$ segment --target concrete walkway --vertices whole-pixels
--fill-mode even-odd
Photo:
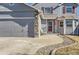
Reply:
[[[63,38],[60,37],[55,34],[51,34],[49,35],[44,35],[39,38],[33,38],[19,37],[0,37],[0,54],[3,55],[1,54],[6,55],[6,54],[9,55],[7,54],[13,55],[11,54],[17,55],[15,54],[20,55],[25,55],[23,54],[27,55],[30,54],[34,54],[42,47],[46,46],[55,45],[61,43],[63,43]]]
[[[56,50],[62,47],[64,47],[70,45],[74,43],[74,41],[70,39],[65,36],[59,35],[64,41],[65,42],[54,45],[45,46],[39,49],[36,53],[36,54],[41,55],[54,55]]]

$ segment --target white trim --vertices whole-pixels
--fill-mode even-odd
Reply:
[[[72,23],[73,25],[73,33],[74,35],[75,25],[75,21],[74,18]]]
[[[66,34],[66,22],[65,18],[63,23],[64,27],[64,34]]]
[[[46,18],[46,34],[48,31],[48,23]]]
[[[65,6],[65,12],[67,13],[71,13],[69,14],[73,13],[73,7],[71,6],[72,8],[72,12],[67,12],[67,6]]]
[[[52,10],[51,7],[46,7],[45,6],[43,11],[45,15],[46,14],[48,15],[53,13],[50,11],[50,13],[46,13],[46,11],[45,8],[50,8],[51,11]]]
[[[57,20],[55,20],[55,33],[57,33]]]
[[[47,21],[47,33],[48,31],[48,22],[52,22],[52,26],[53,24],[53,20],[49,21]],[[53,25],[52,28],[52,32],[50,33],[53,33]]]
[[[54,25],[53,27],[54,23],[52,19],[52,34],[54,31]]]

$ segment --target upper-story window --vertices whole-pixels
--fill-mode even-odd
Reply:
[[[64,5],[63,8],[63,13],[75,13],[75,6],[73,5]]]
[[[53,7],[42,7],[43,13],[48,14],[54,13],[53,12]]]
[[[66,6],[66,12],[68,13],[72,13],[73,9],[72,6]]]

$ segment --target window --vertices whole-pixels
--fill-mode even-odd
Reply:
[[[66,20],[66,25],[68,26],[72,26],[72,20]]]
[[[63,27],[63,22],[60,22],[60,27]]]
[[[42,7],[43,12],[47,14],[53,13],[53,7]]]
[[[49,26],[52,26],[52,22],[48,22]]]
[[[45,8],[45,13],[51,13],[51,8]]]
[[[66,6],[66,12],[68,13],[72,13],[73,9],[72,6]]]

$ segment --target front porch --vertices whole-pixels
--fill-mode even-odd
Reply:
[[[75,16],[61,16],[63,17],[58,17],[57,20],[59,23],[58,28],[57,26],[58,32],[58,33],[63,34],[68,34],[75,35],[79,35],[79,18]]]
[[[39,38],[41,34],[51,34],[55,33],[64,34],[72,34],[79,35],[79,20],[77,18],[69,17],[71,16],[67,17],[63,17],[65,16],[59,18],[59,17],[55,19],[41,19],[38,15],[37,18],[38,19],[36,23],[37,23],[37,34]]]
[[[51,34],[58,33],[58,26],[59,24],[57,20],[55,19],[45,19],[41,20],[41,33],[44,34]]]
[[[79,24],[78,19],[64,19],[63,22],[62,26],[63,24],[63,26],[59,28],[62,28],[63,34],[66,34],[77,35],[79,34],[78,32],[79,30],[78,26]],[[60,31],[60,33],[61,33],[61,32]]]

